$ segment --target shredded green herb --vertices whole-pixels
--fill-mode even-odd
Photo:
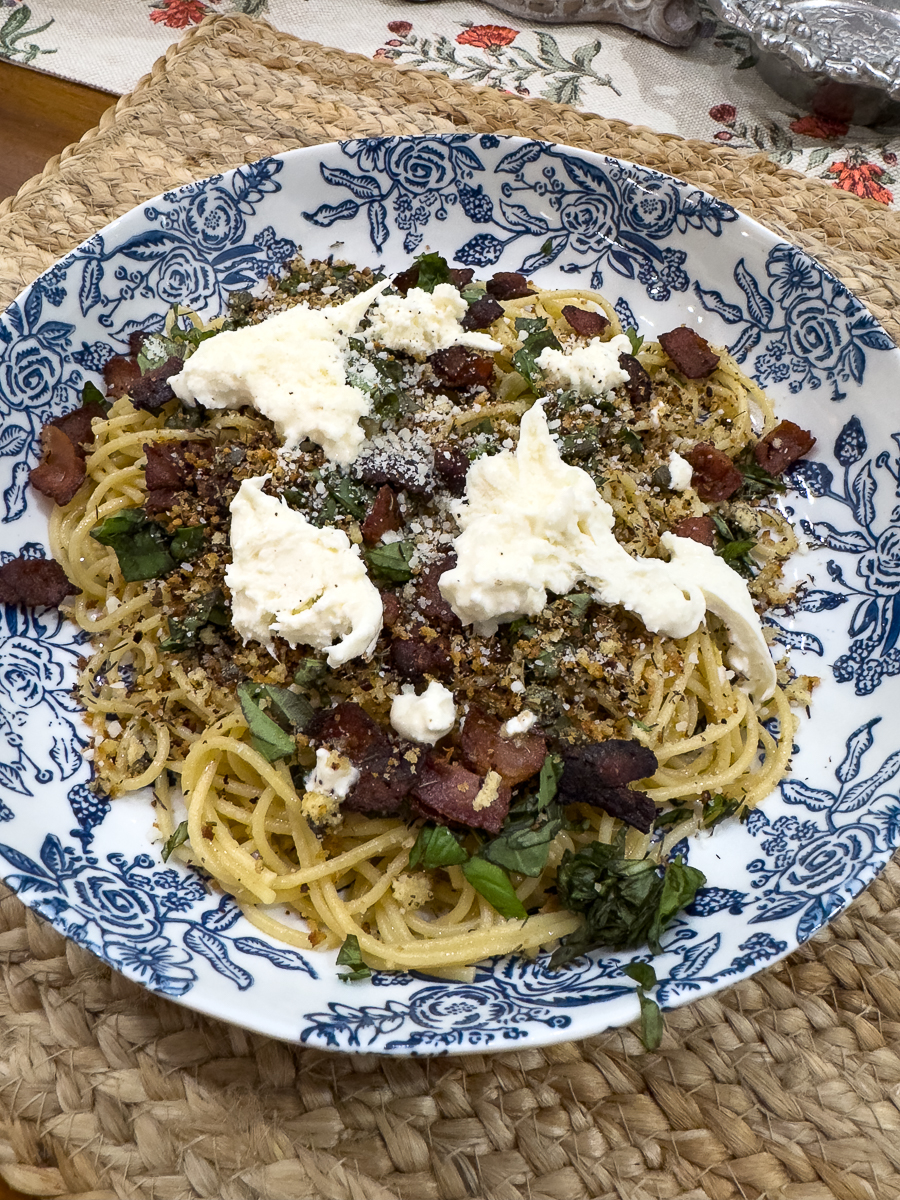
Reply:
[[[648,962],[635,962],[623,968],[623,973],[638,983],[637,991],[640,1007],[641,1031],[641,1041],[647,1050],[656,1050],[661,1043],[664,1026],[661,1009],[656,1001],[646,994],[657,984],[656,972]]]
[[[363,960],[357,935],[348,935],[338,953],[336,962],[338,966],[346,966],[351,969],[347,972],[338,972],[338,979],[345,983],[361,981],[370,977],[372,973],[370,969]]]
[[[164,844],[161,851],[161,857],[163,862],[167,862],[174,850],[184,844],[188,839],[188,822],[184,819],[176,828]]]

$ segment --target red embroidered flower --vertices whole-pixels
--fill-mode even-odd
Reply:
[[[797,134],[824,140],[845,136],[849,127],[847,123],[822,117],[814,114],[809,114],[790,123],[790,129]]]
[[[896,153],[892,151],[884,151],[882,155],[883,161],[889,166],[896,166],[898,161],[898,157]]]
[[[715,106],[709,110],[709,116],[716,122],[728,125],[734,122],[737,114],[736,109],[732,104],[724,103]]]
[[[874,163],[865,161],[862,150],[849,150],[846,161],[832,163],[824,174],[824,178],[834,178],[833,186],[850,192],[860,197],[874,200],[884,204],[892,204],[894,195],[878,181],[885,173],[881,167]]]
[[[732,141],[734,134],[727,130],[720,130],[714,134],[714,139],[724,142]]]
[[[518,35],[519,31],[508,27],[489,24],[491,25],[474,25],[460,33],[456,38],[457,43],[464,45],[469,45],[488,50],[495,50],[511,44]]]
[[[182,29],[192,24],[199,24],[210,11],[203,0],[162,0],[161,4],[150,12],[150,20],[170,28]]]
[[[388,23],[387,27],[389,31],[401,37],[407,36],[411,31],[413,27],[411,22],[403,20],[395,20]]]

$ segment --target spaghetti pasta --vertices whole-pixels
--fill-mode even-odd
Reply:
[[[723,813],[750,811],[787,771],[794,727],[790,701],[807,699],[810,681],[794,679],[782,663],[772,698],[755,703],[728,664],[728,631],[712,616],[685,639],[649,633],[633,613],[599,604],[589,591],[552,597],[544,610],[482,635],[462,627],[435,588],[456,529],[451,500],[460,478],[446,474],[417,491],[395,476],[335,467],[312,442],[283,454],[271,422],[251,409],[197,411],[172,399],[156,412],[137,407],[126,394],[95,422],[83,487],[50,518],[53,553],[79,591],[69,609],[94,646],[80,673],[79,695],[91,727],[97,786],[112,796],[153,786],[159,835],[175,856],[203,868],[262,932],[298,947],[335,948],[354,938],[369,967],[461,976],[492,954],[533,953],[573,934],[580,918],[560,905],[556,868],[587,846],[620,842],[626,858],[665,861],[673,845]],[[780,568],[797,543],[789,524],[760,486],[713,505],[666,481],[669,456],[702,440],[735,461],[776,424],[768,399],[723,351],[716,369],[700,380],[686,377],[658,343],[634,344],[632,358],[648,381],[649,403],[624,388],[589,399],[549,386],[529,355],[530,336],[568,349],[591,340],[568,324],[566,308],[598,315],[602,342],[623,333],[615,309],[596,292],[531,289],[502,305],[488,332],[498,343],[486,384],[449,386],[429,361],[357,342],[352,352],[368,371],[373,412],[362,421],[370,443],[388,447],[387,459],[442,454],[453,463],[514,450],[523,413],[542,401],[564,460],[586,470],[615,516],[615,537],[632,556],[659,557],[662,533],[688,519],[716,516],[720,548],[730,545],[759,609],[783,599]],[[496,728],[529,712],[557,775],[569,749],[624,739],[655,755],[656,770],[632,789],[651,799],[661,818],[646,833],[587,800],[564,798],[539,870],[516,870],[491,861],[485,827],[436,818],[456,831],[448,860],[437,864],[415,851],[436,815],[405,796],[392,813],[314,798],[307,783],[324,745],[323,717],[350,705],[381,731],[395,754],[407,753],[414,777],[425,751],[400,749],[388,723],[391,704],[405,684],[441,678],[463,710],[485,711]],[[340,527],[365,556],[392,619],[371,656],[330,671],[323,655],[275,638],[273,652],[235,635],[228,618],[228,506],[242,480],[266,476],[268,490],[318,524]],[[264,302],[240,297],[225,328],[254,322],[298,300],[322,307],[370,286],[371,272],[299,261]],[[199,528],[200,551],[148,578],[126,578],[115,536],[97,537],[113,518],[138,511],[132,525],[163,547]],[[210,331],[174,316],[161,333],[145,337],[139,361],[145,369],[171,353],[186,355]],[[508,826],[535,795],[537,767],[507,788]],[[164,451],[177,469],[174,486],[151,486],[149,462]],[[431,751],[450,764],[465,758],[458,729]],[[390,487],[391,516],[376,538],[365,523]],[[470,866],[474,859],[503,874],[506,902]],[[276,754],[258,731],[267,721],[286,740]],[[462,283],[470,303],[484,296],[483,286]]]

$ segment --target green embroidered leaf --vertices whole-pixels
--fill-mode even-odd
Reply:
[[[451,830],[445,826],[425,824],[420,831],[409,856],[409,865],[410,869],[420,866],[424,869],[431,869],[465,863],[470,857]]]
[[[184,819],[176,828],[164,844],[161,851],[162,861],[167,862],[173,851],[186,842],[188,838],[188,821]]]
[[[135,508],[122,510],[105,520],[91,531],[91,537],[114,550],[124,579],[129,582],[146,580],[166,575],[174,569],[176,563],[169,551],[169,538],[162,526],[149,520],[143,509]]]
[[[394,582],[405,582],[412,578],[412,571],[410,564],[415,548],[412,542],[396,542],[385,545],[380,545],[364,551],[364,557],[373,575],[378,578]]]
[[[468,859],[462,867],[463,873],[472,887],[487,899],[502,917],[526,920],[527,912],[516,894],[508,875],[502,867],[478,857]]]
[[[338,973],[338,978],[343,982],[354,982],[369,978],[372,973],[370,969],[363,960],[357,935],[348,935],[338,953],[336,961],[338,966],[347,966],[351,969],[347,972]]]
[[[270,762],[293,755],[296,745],[295,738],[288,734],[262,709],[256,698],[262,694],[268,698],[268,689],[263,685],[243,683],[236,689],[242,712],[249,728],[253,748]]]

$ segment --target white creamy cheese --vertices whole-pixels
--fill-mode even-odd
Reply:
[[[520,713],[506,721],[501,728],[501,734],[505,737],[510,737],[527,732],[535,725],[537,718],[535,713],[527,709],[523,709]]]
[[[420,743],[432,745],[452,730],[457,715],[452,692],[436,681],[431,681],[423,694],[418,697],[412,685],[404,685],[400,694],[394,698],[390,713],[390,723],[401,736]]]
[[[548,376],[553,383],[564,388],[573,390],[585,396],[594,396],[605,393],[625,382],[629,374],[619,366],[618,360],[621,353],[632,354],[632,347],[629,338],[622,333],[605,342],[595,337],[586,345],[577,347],[568,353],[548,347],[543,350],[536,360],[537,364]]]
[[[283,637],[293,646],[303,644],[329,651],[327,661],[332,668],[373,649],[381,629],[383,609],[380,594],[368,577],[358,550],[343,531],[331,527],[317,528],[300,513],[262,491],[266,476],[244,480],[230,506],[232,562],[226,570],[225,581],[232,593],[232,622],[245,641],[253,639],[270,646],[274,635]]]
[[[305,779],[305,791],[330,795],[340,800],[345,799],[359,779],[360,772],[347,758],[326,747],[319,747],[316,752],[316,766]]]
[[[440,576],[440,590],[460,619],[481,634],[493,634],[500,623],[539,613],[546,604],[548,591],[566,595],[577,583],[586,583],[599,603],[619,604],[639,616],[649,631],[680,639],[698,628],[708,607],[725,621],[739,658],[743,656],[753,691],[762,685],[762,650],[768,656],[758,619],[741,578],[712,553],[694,556],[680,545],[689,539],[676,539],[676,560],[634,558],[614,539],[614,514],[585,470],[563,463],[539,403],[522,418],[518,448],[475,461],[468,474],[465,500],[456,503],[455,514],[462,531],[453,542],[458,558],[456,568]],[[744,603],[738,602],[734,588],[743,593]],[[720,572],[720,567],[734,577],[733,583]]]
[[[381,296],[376,310],[372,315],[367,337],[391,349],[427,356],[437,350],[459,345],[486,351],[499,351],[503,347],[486,333],[465,331],[459,323],[469,307],[456,287],[448,283],[437,285],[431,293],[416,287],[410,289],[405,297],[397,296]]]
[[[683,491],[691,485],[693,472],[693,468],[689,462],[676,452],[672,450],[667,463],[670,479],[670,489],[678,491]]]
[[[184,402],[196,401],[208,408],[223,409],[251,405],[272,421],[289,450],[308,437],[322,447],[330,460],[346,466],[358,456],[365,435],[357,422],[371,410],[368,393],[347,383],[346,362],[350,336],[375,298],[391,283],[388,279],[338,305],[314,310],[302,302],[255,325],[224,332],[201,343],[171,384],[177,396]]]

